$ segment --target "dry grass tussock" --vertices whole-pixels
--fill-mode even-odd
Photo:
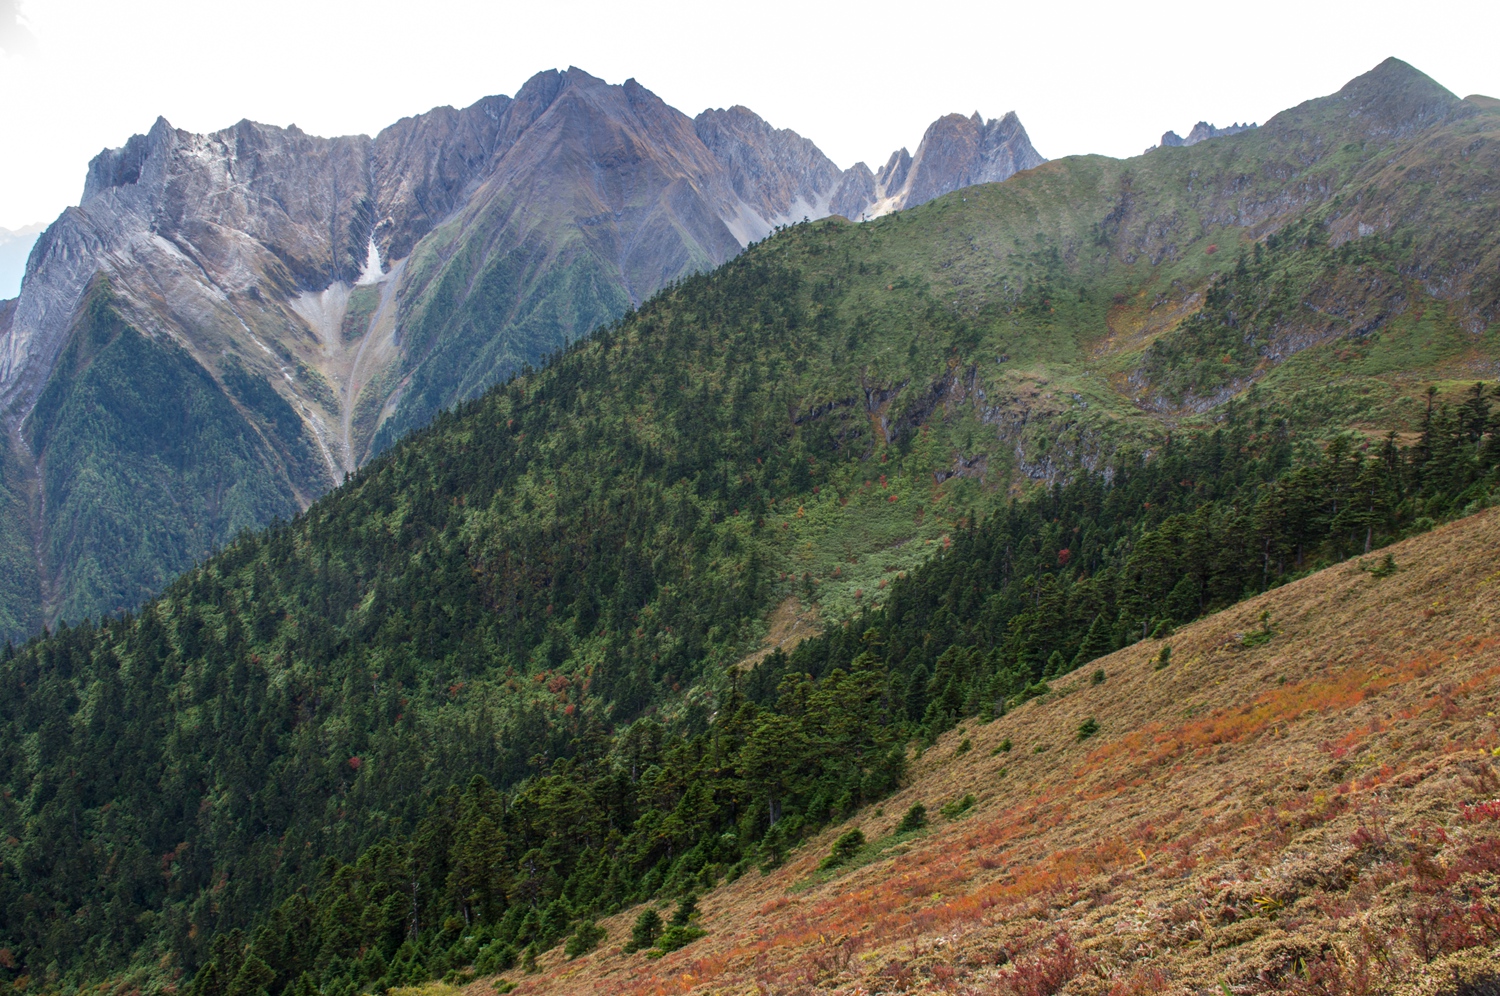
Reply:
[[[742,670],[751,670],[777,649],[789,654],[797,645],[819,631],[817,605],[805,606],[797,597],[788,597],[774,608],[767,620],[767,634],[757,649],[735,665]]]
[[[1393,547],[1397,572],[1385,578],[1347,562],[1185,628],[1171,638],[1170,664],[1158,668],[1161,640],[1125,649],[1055,682],[1053,694],[990,723],[953,731],[915,761],[909,786],[893,798],[804,846],[787,865],[766,876],[752,872],[701,901],[707,937],[656,961],[620,952],[636,910],[607,920],[608,941],[573,963],[548,953],[536,974],[508,973],[517,993],[640,994],[954,993],[1019,995],[1211,993],[1232,996],[1274,991],[1336,994],[1495,992],[1500,971],[1500,676],[1500,515],[1490,511]],[[815,872],[835,837],[858,825],[875,857],[831,878]],[[889,837],[902,812],[918,800],[934,815],[930,829],[892,846]],[[972,792],[978,803],[952,820],[938,815],[940,806]],[[1079,726],[1092,716],[1099,732],[1080,741]],[[470,996],[486,995],[499,979],[471,985]]]

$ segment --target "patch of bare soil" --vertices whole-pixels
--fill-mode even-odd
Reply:
[[[736,667],[742,671],[750,671],[778,648],[788,654],[801,642],[819,631],[818,620],[818,605],[804,606],[797,597],[793,596],[782,601],[771,613],[767,620],[769,631],[758,649],[741,660]]]
[[[1500,987],[1500,614],[1500,515],[1489,511],[1393,547],[1396,573],[1374,572],[1383,554],[1328,569],[1185,628],[1165,642],[1148,640],[1055,681],[1053,693],[994,721],[953,731],[914,761],[909,785],[894,797],[803,846],[788,864],[766,876],[754,871],[701,899],[703,939],[655,961],[621,952],[635,909],[606,921],[607,942],[573,962],[551,951],[534,974],[508,973],[520,994],[813,993],[1098,994],[1215,993],[1493,993]],[[858,825],[874,846],[888,840],[901,813],[918,800],[932,813],[933,826],[830,881],[814,873],[836,835]],[[968,793],[977,804],[950,821],[938,809]],[[484,980],[469,988],[480,996],[501,980]],[[1099,732],[1079,739],[1090,718]]]

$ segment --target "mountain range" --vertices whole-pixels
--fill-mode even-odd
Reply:
[[[389,442],[298,516],[240,534],[138,606],[0,648],[0,983],[21,996],[110,991],[197,996],[452,996],[460,991],[991,991],[1009,996],[1155,992],[1484,993],[1500,979],[1495,738],[1494,504],[1500,503],[1500,101],[1457,95],[1393,58],[1253,129],[1125,159],[1072,156],[856,222],[838,215],[781,226],[716,267],[677,278],[616,318]],[[92,280],[21,437],[94,488],[104,454],[241,477],[233,434],[193,435],[215,416],[218,379],[140,327],[112,277]],[[431,289],[484,227],[463,211],[413,245],[399,279],[368,240],[348,294],[417,284],[436,330],[504,275],[490,270]],[[267,391],[265,432],[302,423],[242,358],[220,393]],[[954,118],[941,126],[987,149],[990,124]],[[693,184],[641,216],[712,202]],[[97,172],[129,174],[129,148]]]
[[[913,158],[903,148],[876,174],[861,164],[842,172],[809,141],[738,106],[687,118],[632,80],[616,87],[574,69],[536,74],[517,94],[403,119],[375,136],[327,139],[246,121],[208,136],[184,132],[163,121],[90,162],[83,196],[39,238],[20,298],[0,311],[0,406],[13,441],[2,479],[13,517],[0,554],[16,571],[0,605],[5,631],[16,636],[46,622],[132,606],[235,532],[296,513],[402,434],[627,311],[673,280],[720,264],[778,226],[835,213],[856,219],[915,205],[966,184],[999,180],[1042,162],[1013,113],[995,121],[951,115],[933,123]]]
[[[1199,121],[1190,131],[1185,139],[1174,131],[1165,132],[1160,139],[1159,147],[1180,147],[1194,145],[1207,139],[1236,134],[1257,127],[1255,123],[1242,124],[1237,122],[1224,128],[1219,128],[1205,121]]]

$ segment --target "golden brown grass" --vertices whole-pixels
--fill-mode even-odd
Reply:
[[[777,649],[789,653],[804,640],[818,632],[818,605],[804,606],[800,599],[794,596],[785,599],[774,608],[766,620],[768,631],[758,648],[738,662],[735,667],[745,671],[751,670]]]
[[[636,910],[605,921],[609,940],[575,963],[549,952],[536,975],[508,974],[520,993],[992,993],[1022,996],[1291,991],[1354,994],[1396,990],[1436,994],[1500,971],[1500,802],[1500,703],[1500,515],[1490,511],[1392,547],[1399,572],[1380,580],[1350,561],[1186,627],[1172,638],[1172,665],[1155,669],[1160,640],[1122,650],[1054,683],[1055,693],[986,725],[970,722],[915,759],[908,788],[804,846],[786,866],[766,876],[753,872],[701,900],[706,938],[657,961],[620,953]],[[833,879],[805,886],[835,836],[855,825],[876,842],[920,799],[935,817],[931,831]],[[952,823],[936,815],[939,805],[973,792],[979,804]],[[1268,610],[1276,636],[1258,647],[1241,643]],[[1081,744],[1074,733],[1086,717],[1097,718],[1100,732]],[[471,986],[471,996],[489,992],[488,979]],[[965,736],[974,749],[954,754]],[[1012,751],[991,753],[1007,737]]]

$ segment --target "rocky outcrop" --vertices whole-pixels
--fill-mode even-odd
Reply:
[[[877,198],[877,179],[864,162],[858,162],[843,173],[829,201],[829,213],[853,220],[860,220]]]
[[[842,189],[843,172],[809,140],[790,130],[776,129],[748,109],[738,105],[727,110],[705,110],[694,119],[695,133],[725,170],[735,195],[765,220],[780,224],[829,215],[831,198]]]
[[[964,186],[1001,181],[1020,171],[1038,166],[1044,161],[1032,146],[1024,128],[1013,111],[1000,118],[984,121],[977,112],[967,119],[955,114],[941,118],[930,126],[911,165],[902,206],[907,207],[922,203]]]
[[[384,260],[405,259],[420,238],[464,204],[480,178],[486,175],[497,150],[515,138],[507,133],[511,98],[491,95],[459,111],[446,106],[399,121],[378,134],[371,153],[375,202],[380,215],[374,227],[374,237]]]
[[[1033,147],[1023,125],[1013,111],[997,119],[984,120],[977,112],[967,118],[955,113],[939,118],[926,131],[914,157],[903,148],[893,154],[875,177],[875,197],[868,214],[873,216],[921,204],[963,187],[983,183],[1000,182],[1023,170],[1034,168],[1046,161]]]
[[[877,191],[881,193],[898,191],[904,188],[911,170],[912,158],[905,147],[892,153],[886,163],[875,175]]]
[[[1191,146],[1212,138],[1236,134],[1256,128],[1256,124],[1252,122],[1243,124],[1237,122],[1224,128],[1219,128],[1205,121],[1200,121],[1191,130],[1186,138],[1181,137],[1174,130],[1164,133],[1159,143],[1159,147],[1180,147]]]

